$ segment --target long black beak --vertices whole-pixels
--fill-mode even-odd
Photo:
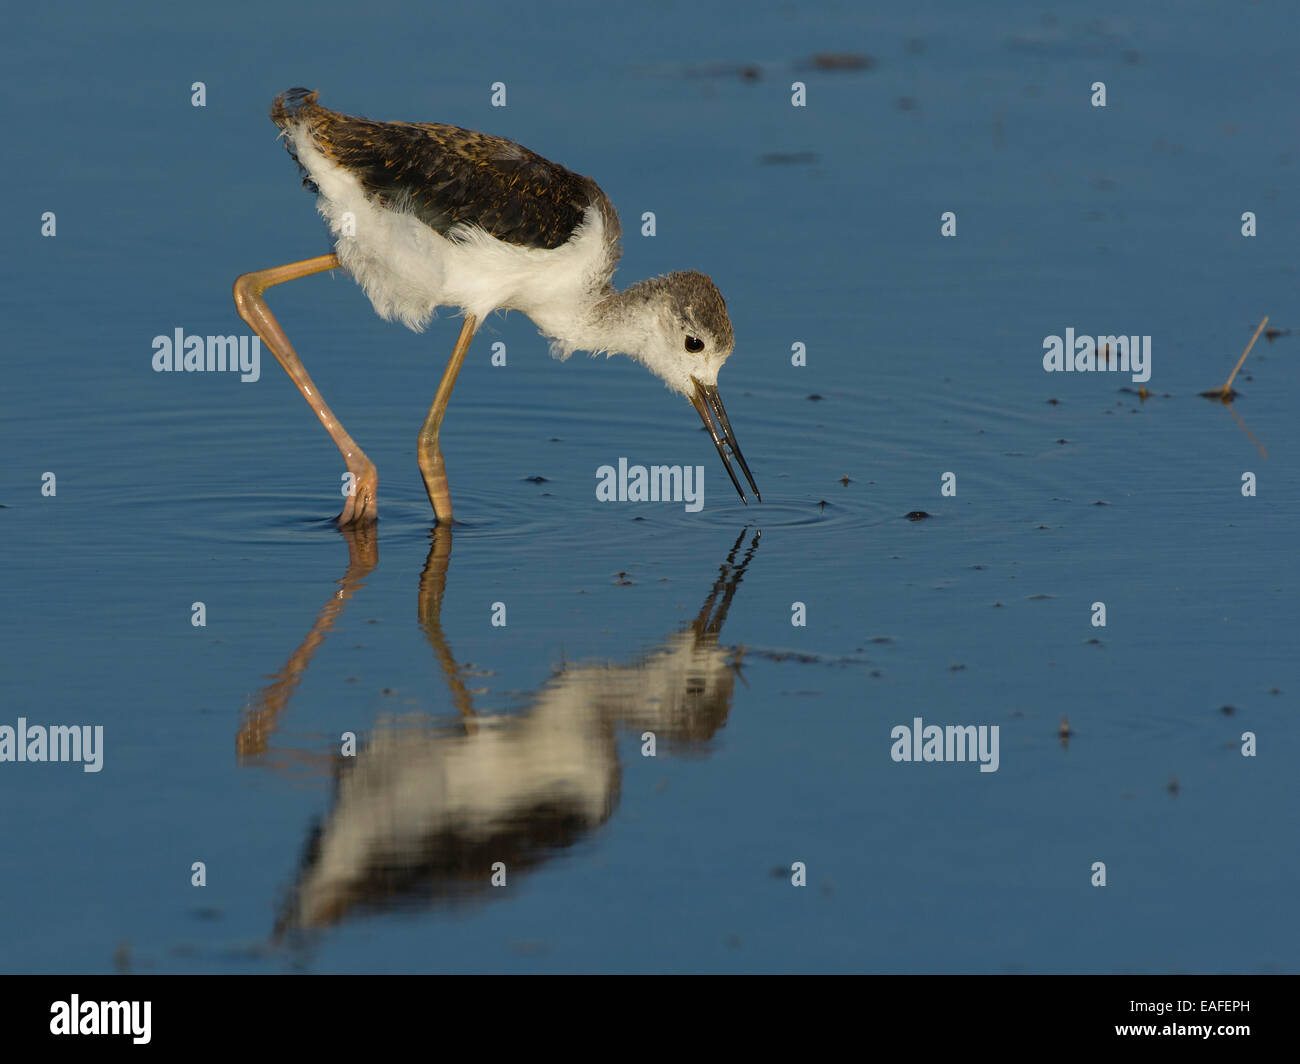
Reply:
[[[728,451],[734,456],[755,496],[756,500],[761,502],[761,497],[745,460],[738,446],[716,386],[706,385],[692,377],[695,388],[691,401],[708,429],[728,474],[742,501],[747,505],[748,501],[732,467]]]

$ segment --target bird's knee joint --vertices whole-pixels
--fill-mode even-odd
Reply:
[[[244,274],[236,278],[233,287],[233,297],[237,308],[243,317],[243,312],[250,303],[261,295],[262,288],[257,282],[255,274]]]

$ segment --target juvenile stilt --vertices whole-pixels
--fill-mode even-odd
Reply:
[[[514,310],[529,317],[549,340],[551,354],[563,360],[576,351],[629,355],[693,405],[707,428],[731,482],[744,504],[749,490],[762,501],[717,391],[718,373],[735,348],[735,334],[721,294],[708,275],[692,270],[674,272],[617,290],[612,280],[622,249],[618,212],[596,182],[500,137],[439,123],[379,122],[322,107],[316,92],[294,87],[272,101],[271,116],[331,231],[337,254],[248,275],[235,284],[241,314],[265,340],[329,430],[357,483],[339,519],[342,524],[375,519],[376,471],[325,405],[260,296],[265,287],[343,264],[383,318],[421,332],[440,306],[456,308],[466,315],[460,335],[418,439],[418,462],[438,523],[452,523],[452,505],[438,436],[450,396],[477,326],[490,312]]]
[[[339,267],[339,261],[335,253],[281,266],[240,275],[234,283],[234,299],[240,317],[252,327],[275,356],[311,407],[342,454],[346,467],[353,477],[352,490],[337,520],[340,525],[374,521],[377,513],[377,469],[344,428],[322,397],[293,348],[287,336],[261,296],[268,287]]]
[[[439,444],[439,431],[456,381],[477,327],[477,320],[473,314],[467,315],[428,414],[419,434],[417,447],[418,461],[428,496],[435,512],[438,524],[447,525],[452,523],[452,508],[444,461]]]

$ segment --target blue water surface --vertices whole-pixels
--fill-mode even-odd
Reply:
[[[833,971],[948,972],[1293,971],[1297,965],[1296,692],[1298,334],[1294,10],[1284,3],[1085,4],[961,3],[430,5],[272,2],[250,5],[42,4],[10,12],[0,54],[6,113],[0,496],[0,723],[102,725],[103,767],[1,762],[0,970],[15,972]],[[326,397],[380,470],[380,523],[370,535],[339,532],[340,456],[268,351],[259,378],[152,370],[155,336],[248,334],[229,296],[237,274],[328,252],[327,233],[266,115],[272,97],[298,84],[350,115],[452,123],[509,137],[601,183],[625,222],[620,283],[685,267],[708,271],[725,294],[738,341],[720,389],[764,501],[741,505],[693,411],[627,358],[551,360],[533,324],[517,313],[488,320],[463,369],[442,435],[460,526],[434,535],[414,441],[460,324],[447,312],[422,335],[382,321],[341,271],[276,288],[268,299]],[[706,504],[597,502],[596,469],[619,461],[703,466]],[[1044,372],[1043,339],[1066,332],[1150,336],[1152,374]],[[999,728],[999,766],[893,761],[892,730],[924,723]],[[1232,405],[1209,401],[1265,314],[1273,328],[1244,363]]]

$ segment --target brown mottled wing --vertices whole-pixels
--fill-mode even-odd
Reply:
[[[589,205],[598,205],[608,218],[614,214],[604,194],[592,180],[569,171],[508,140],[448,125],[376,121],[339,114],[317,104],[317,93],[295,88],[275,99],[270,117],[282,129],[306,125],[319,151],[357,176],[366,192],[382,204],[403,207],[442,235],[458,224],[475,224],[502,241],[521,246],[554,249],[567,241]]]

